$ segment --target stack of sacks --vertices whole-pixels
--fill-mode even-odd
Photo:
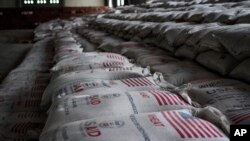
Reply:
[[[248,44],[249,24],[224,25],[219,23],[210,23],[198,24],[183,22],[178,23],[174,22],[155,23],[139,21],[130,21],[127,19],[122,20],[99,18],[98,19],[91,21],[91,28],[98,29],[97,33],[107,36],[106,32],[121,37],[126,40],[132,40],[154,45],[166,50],[175,56],[186,59],[194,60],[203,66],[223,76],[228,76],[248,82],[250,81],[249,73],[247,73],[249,55]],[[114,52],[120,51],[119,48],[114,48],[125,42],[117,37],[110,36],[112,40],[107,40],[108,43],[103,42],[100,47]],[[106,31],[102,34],[100,30]],[[108,39],[106,36],[102,41]],[[143,30],[140,33],[139,30]]]
[[[209,122],[195,116],[204,116],[204,109],[196,108],[189,104],[181,97],[174,93],[162,88],[156,84],[151,74],[147,68],[143,68],[131,63],[129,59],[119,54],[106,52],[79,52],[75,53],[68,52],[62,57],[56,59],[56,63],[51,70],[52,78],[50,83],[43,95],[41,106],[49,108],[48,111],[49,116],[45,127],[40,137],[40,141],[57,140],[65,139],[74,141],[89,140],[103,140],[116,141],[118,136],[125,140],[129,136],[138,140],[159,140],[163,138],[177,138],[180,140],[184,138],[203,140],[210,140],[227,141],[228,139],[221,130]],[[138,58],[132,58],[137,54],[130,49],[124,46],[123,53],[139,62],[147,62],[151,57],[149,51],[139,54]],[[88,39],[97,32],[100,36],[99,45],[113,38],[92,30],[84,29],[83,33],[90,32],[84,36]],[[61,50],[60,41],[64,42],[65,44],[72,43],[72,51],[80,47],[74,46],[77,42],[71,39],[67,41],[55,38],[56,50]],[[190,122],[189,119],[194,121],[191,126],[183,126],[184,130],[180,133],[178,127],[172,122],[177,120],[178,124],[182,123],[186,125]],[[157,49],[154,54],[156,59],[163,58],[167,53]],[[115,131],[116,136],[114,138],[107,133],[118,127],[120,129]],[[166,61],[179,61],[170,56]],[[209,113],[214,119],[222,116]],[[60,136],[61,131],[67,136]],[[103,49],[107,47],[102,46],[98,48]],[[197,128],[203,128],[202,132]],[[192,130],[192,132],[186,131],[186,129]],[[141,52],[138,46],[138,50],[137,53]],[[142,51],[144,47],[140,47]],[[148,127],[152,127],[149,131]],[[63,37],[68,39],[69,37]],[[210,131],[206,131],[205,128]],[[153,135],[158,134],[158,136]]]
[[[40,109],[40,104],[42,95],[50,80],[50,76],[49,70],[52,64],[53,54],[53,46],[51,46],[51,37],[42,39],[34,44],[32,48],[26,56],[22,63],[15,69],[11,71],[7,77],[3,81],[1,85],[0,92],[0,128],[1,140],[37,140],[41,132],[46,121],[46,115],[44,109]]]

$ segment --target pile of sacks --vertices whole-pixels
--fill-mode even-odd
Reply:
[[[86,29],[82,34],[86,44],[79,45],[77,38],[74,38],[74,34],[66,31],[57,32],[54,39],[55,53],[54,59],[55,63],[51,70],[52,77],[50,83],[44,92],[41,103],[42,108],[48,109],[48,118],[46,124],[40,137],[40,141],[52,141],[69,140],[73,141],[92,140],[100,140],[116,141],[119,137],[119,140],[155,140],[194,140],[229,141],[229,139],[222,130],[226,131],[221,121],[228,122],[223,114],[215,108],[209,107],[194,107],[188,96],[180,95],[177,90],[187,90],[176,86],[171,87],[161,84],[158,79],[157,74],[152,75],[153,69],[148,67],[141,67],[138,62],[144,62],[145,66],[150,62],[156,67],[163,65],[167,62],[175,62],[179,60],[170,56],[168,57],[166,52],[159,50],[155,50],[155,54],[149,55],[152,50],[144,51],[146,45],[140,48],[139,44],[128,42],[122,50],[124,55],[128,55],[130,59],[118,53],[102,52],[100,46],[97,50],[90,52],[85,52],[83,46],[93,43],[93,37],[99,40],[99,44],[112,37],[107,34],[100,32],[89,29]],[[137,60],[131,56],[139,56]],[[138,45],[138,50],[132,46]],[[160,65],[158,60],[163,60]]]
[[[2,82],[0,86],[0,141],[33,140],[37,140],[43,128],[47,118],[46,111],[40,107],[41,98],[43,93],[49,82],[51,76],[49,70],[52,65],[53,58],[54,54],[53,46],[51,44],[51,38],[45,38],[35,43],[29,51],[22,63],[16,68],[10,72],[7,76]]]
[[[102,43],[99,45],[99,49],[115,52],[123,55],[133,60],[137,65],[142,66],[148,66],[153,74],[154,82],[159,86],[168,89],[185,99],[185,101],[195,107],[204,108],[208,106],[214,107],[225,115],[219,118],[219,126],[229,132],[229,125],[234,124],[250,124],[249,105],[250,92],[249,85],[243,82],[232,79],[229,79],[217,74],[207,70],[192,61],[176,59],[172,53],[161,49],[154,46],[147,45],[140,42],[134,42],[132,41],[128,42],[123,40],[116,37],[114,38],[108,34],[104,34],[107,36],[101,36]],[[87,30],[89,34],[85,34],[86,38],[87,37],[97,32],[99,33],[102,31],[96,31],[92,29],[80,29],[84,34]],[[210,117],[202,116],[204,118],[208,118]],[[112,39],[110,42],[110,37]]]

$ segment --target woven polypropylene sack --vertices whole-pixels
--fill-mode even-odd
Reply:
[[[176,51],[174,55],[178,57],[180,57],[192,60],[195,59],[195,58],[198,53],[195,49],[196,48],[186,45],[182,45],[184,46],[179,47]]]
[[[153,55],[143,55],[137,58],[137,63],[141,65],[142,67],[151,66],[157,65],[161,65],[165,64],[169,62],[175,62],[180,61],[170,56],[166,55],[155,55],[151,54]]]
[[[249,72],[250,64],[250,59],[248,59],[244,61],[237,66],[230,74],[230,76],[231,76],[238,79],[244,80],[248,82],[250,82],[250,76]]]
[[[88,55],[88,53],[87,53],[80,55],[80,54],[76,56],[72,56],[68,58],[65,58],[64,60],[57,62],[58,63],[54,66],[61,66],[66,65],[72,63],[78,64],[82,62],[84,63],[88,63],[100,61],[104,62],[105,61],[115,61],[128,62],[128,59],[125,57],[121,55],[113,53],[99,53],[96,55]]]
[[[145,90],[160,89],[154,82],[153,78],[151,77],[133,78],[118,80],[93,80],[93,78],[89,79],[85,78],[81,79],[75,79],[71,81],[66,81],[63,83],[55,83],[48,86],[43,95],[41,105],[44,106],[48,106],[52,99],[52,97],[55,101],[56,99],[64,97],[64,96],[76,93],[76,94],[80,92],[91,93],[98,93],[102,92],[103,93],[112,92],[133,91]]]
[[[55,103],[51,109],[49,113],[48,120],[44,129],[44,132],[48,132],[49,130],[54,129],[59,126],[64,124],[80,120],[90,119],[100,117],[135,114],[141,113],[152,112],[167,110],[189,109],[193,106],[186,104],[184,100],[177,95],[167,91],[159,91],[156,90],[152,91],[134,91],[118,93],[102,94],[95,94],[88,96],[82,93],[82,95],[66,97]]]
[[[52,73],[52,80],[56,79],[58,77],[67,73],[72,73],[72,76],[74,75],[73,73],[76,72],[78,76],[79,75],[85,76],[92,75],[96,75],[92,77],[98,79],[101,74],[104,75],[104,74],[111,79],[121,79],[131,77],[148,76],[150,75],[150,73],[149,69],[145,68],[135,67],[135,66],[133,67],[124,67],[104,68],[90,69],[86,70],[82,70],[79,68],[65,69],[61,69],[63,70]],[[109,76],[112,75],[114,76]]]
[[[250,94],[249,96],[250,91],[250,87],[242,82],[242,84],[238,84],[229,86],[213,87],[201,88],[194,88],[183,90],[180,95],[188,95],[192,101],[193,104],[199,106],[203,107],[206,106],[212,106],[217,108],[224,113],[228,112],[227,111],[244,109],[249,108],[249,104]]]
[[[109,68],[118,68],[127,67],[131,67],[135,66],[135,65],[128,62],[114,61],[98,61],[96,62],[92,61],[91,63],[87,63],[81,62],[78,64],[69,64],[71,63],[63,65],[62,65],[59,67],[56,66],[51,69],[52,72],[65,72],[73,70],[87,70],[92,69]]]
[[[186,110],[177,110],[175,111],[167,111],[152,113],[148,113],[135,115],[131,115],[116,117],[110,117],[79,121],[66,124],[52,131],[45,133],[40,136],[40,141],[49,141],[53,139],[55,141],[59,141],[64,140],[66,135],[67,140],[72,141],[79,141],[83,140],[90,141],[94,140],[97,141],[115,141],[119,138],[120,141],[134,140],[139,141],[158,141],[162,140],[189,141],[229,141],[228,137],[227,137],[216,127],[209,122],[192,116],[190,112]]]
[[[236,24],[238,25],[228,27],[228,29],[224,32],[218,33],[214,35],[220,42],[225,48],[228,52],[236,58],[240,60],[242,60],[246,59],[250,57],[249,46],[248,48],[249,42],[250,41],[249,38],[250,38],[249,33],[250,29],[248,24]]]
[[[176,62],[170,63],[172,62],[165,64],[151,67],[152,72],[156,72],[155,77],[158,81],[157,82],[168,85],[180,86],[181,85],[192,81],[210,78],[215,78],[219,77],[212,73],[207,71],[199,66],[193,63],[189,62],[182,62],[174,63]],[[162,75],[161,74],[158,78],[157,75],[159,71]]]
[[[238,65],[238,61],[235,59],[229,54],[225,53],[221,53],[213,51],[207,51],[209,52],[202,53],[197,56],[196,61],[198,62],[205,67],[206,67],[223,75],[227,75],[228,74]]]
[[[237,80],[231,79],[218,78],[220,79],[206,79],[194,81],[188,83],[183,85],[183,86],[180,87],[185,88],[191,88],[195,87],[200,88],[218,87],[223,86],[229,86],[241,84],[243,83]]]

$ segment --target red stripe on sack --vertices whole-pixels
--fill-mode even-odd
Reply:
[[[178,127],[179,126],[174,125],[176,124],[170,120],[168,116],[167,118],[167,114],[169,113],[161,112],[163,116],[168,122],[169,124],[170,122],[170,124],[177,132],[181,137],[181,138],[185,138],[185,136],[182,132]]]
[[[202,120],[200,120],[200,122],[207,130],[208,132],[209,130],[209,134],[210,132],[213,136],[214,137],[218,137],[221,135],[219,135],[215,132],[216,131],[212,129],[208,124],[209,123]]]
[[[162,106],[162,104],[159,98],[156,94],[152,93],[155,98],[160,106],[161,104]]]
[[[244,120],[250,116],[250,112],[248,112],[244,113],[246,112],[239,114],[234,116],[230,118],[234,123],[238,123]]]
[[[121,82],[122,82],[129,87],[131,87],[131,85],[125,80],[121,80]]]
[[[193,126],[187,122],[182,119],[182,117],[180,117],[178,113],[174,112],[173,113],[176,118],[177,116],[178,121],[180,121],[185,129],[188,131],[190,131],[192,136],[196,138],[200,137],[196,134],[195,130],[193,130],[192,126],[193,128]]]
[[[139,85],[140,87],[140,82],[139,84],[136,80],[135,82],[135,79],[129,79],[131,83],[138,87]]]
[[[193,124],[196,124],[199,128],[197,130],[199,129],[203,131],[206,135],[209,139],[210,138],[212,137],[210,133],[206,131],[208,130],[204,128],[202,124],[200,124],[200,121],[195,119],[196,120],[191,121],[195,123]]]
[[[173,105],[173,102],[171,98],[167,95],[163,93],[159,92],[160,93],[163,95],[168,102],[168,105]]]
[[[132,80],[136,81],[140,86],[144,86],[144,84],[142,82],[135,78],[135,79]]]

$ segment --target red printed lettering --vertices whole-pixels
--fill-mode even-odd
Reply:
[[[159,126],[164,127],[164,124],[160,121],[156,115],[148,115],[149,118],[152,124],[153,122],[154,126]]]

